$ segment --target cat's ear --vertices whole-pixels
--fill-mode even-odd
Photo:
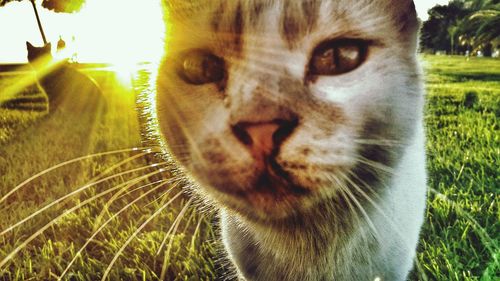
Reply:
[[[26,41],[26,45],[28,49],[33,49],[34,47],[30,42]]]
[[[48,50],[46,49],[51,50],[52,49],[51,44],[52,43],[48,43],[44,46],[44,49]]]

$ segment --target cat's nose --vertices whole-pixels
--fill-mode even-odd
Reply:
[[[232,127],[233,133],[239,141],[245,145],[252,153],[253,157],[260,158],[264,156],[269,156],[278,150],[281,145],[294,131],[298,124],[298,119],[286,120],[279,119],[268,122],[261,122],[257,123],[243,122],[238,123]]]

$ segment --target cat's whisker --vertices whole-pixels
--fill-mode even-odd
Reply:
[[[116,193],[109,199],[106,202],[102,208],[94,223],[94,227],[95,227],[100,224],[100,222],[105,215],[109,211],[109,207],[117,200],[123,196],[125,196],[133,192],[138,189],[143,189],[141,188],[149,186],[151,185],[151,183],[144,186],[142,186],[132,190],[130,190],[130,187],[134,186],[135,182],[132,181],[127,184]]]
[[[75,254],[73,258],[66,267],[58,278],[58,280],[62,280],[62,279],[74,263],[76,260],[91,242],[105,227],[122,213],[153,192],[166,185],[170,183],[168,180],[162,180],[140,187],[142,189],[147,186],[156,184],[156,186],[149,190],[132,201],[125,206],[117,212],[113,214],[110,218],[100,225],[98,229],[94,230],[93,234],[87,239],[85,243]],[[166,193],[161,196],[168,195],[174,188],[170,188]]]
[[[358,184],[354,181],[352,180],[354,179],[358,181],[362,184],[365,189],[369,192],[371,196],[374,196],[376,200],[382,200],[382,199],[378,193],[374,190],[372,186],[371,186],[367,183],[358,175],[354,172],[352,171],[348,171],[349,177],[350,175],[353,179],[352,179],[348,177],[347,177],[349,184],[354,185],[353,187],[359,189],[359,191],[363,191],[363,196],[364,194],[365,199],[369,199],[375,203],[374,199],[361,189]]]
[[[357,227],[359,230],[362,225],[360,217],[359,212],[352,204],[351,201],[352,201],[352,197],[347,194],[350,192],[349,189],[344,182],[341,182],[335,174],[329,175],[334,182],[335,181],[337,187],[339,188],[340,194],[345,202],[347,203],[349,211],[353,214],[352,218],[353,217],[357,224]],[[366,231],[365,232],[363,228],[361,228],[361,235],[364,245],[365,243],[366,248],[368,248],[369,244],[369,242]],[[369,267],[371,270],[372,266],[372,262],[370,257],[366,257],[368,258],[367,260],[369,264]],[[336,223],[335,226],[337,225]]]
[[[169,229],[166,233],[156,253],[156,255],[160,255],[163,248],[164,247],[169,236],[177,230],[177,225],[184,216],[186,211],[187,211],[188,206],[190,205],[193,199],[190,199],[187,204],[183,207]]]
[[[18,190],[34,180],[52,171],[70,164],[77,163],[77,162],[94,158],[116,154],[120,154],[130,152],[135,152],[145,150],[150,152],[148,153],[159,152],[159,147],[153,148],[145,147],[147,148],[134,148],[124,149],[106,152],[97,153],[84,156],[69,160],[53,166],[38,173],[24,181],[15,187],[0,199],[0,204],[8,198]]]
[[[105,214],[109,212],[109,208],[115,201],[136,191],[156,184],[162,181],[162,185],[170,184],[174,179],[164,179],[157,181],[141,186],[138,187],[131,190],[130,189],[131,186],[135,185],[134,181],[125,186],[121,189],[108,200],[106,202],[103,207],[101,211],[94,221],[94,227],[93,231],[97,230],[96,229],[100,224],[100,222],[103,218]],[[174,187],[176,186],[172,186],[172,188]]]
[[[111,188],[96,195],[86,200],[81,202],[77,205],[67,210],[62,214],[58,216],[49,222],[29,237],[23,241],[20,245],[10,252],[0,263],[0,269],[10,260],[21,250],[29,244],[33,240],[40,235],[46,230],[56,223],[61,219],[77,210],[98,199],[116,190],[121,188],[130,182],[126,182],[115,187]],[[159,171],[155,171],[134,179],[138,183],[154,175],[162,172],[161,170]],[[4,234],[12,229],[8,229],[1,233]]]
[[[381,147],[401,147],[405,145],[405,143],[397,140],[383,139],[356,139],[353,141],[357,144],[363,145],[367,145]]]
[[[158,203],[158,201],[168,198],[167,196],[169,193],[169,191],[167,191],[163,193],[155,199],[147,203],[144,207],[148,207],[150,206]],[[171,185],[170,188],[173,189],[174,189],[181,185],[179,182],[171,180],[167,180],[169,181],[166,183]],[[160,205],[163,205],[164,203],[165,202],[161,202]],[[176,180],[178,180],[177,178]]]
[[[371,160],[362,156],[357,156],[353,158],[355,159],[355,161],[365,165],[365,167],[373,168],[376,171],[381,171],[388,174],[393,175],[395,174],[395,169],[382,163]]]
[[[149,186],[157,184],[161,182],[165,184],[163,185],[170,185],[170,188],[174,188],[178,185],[176,181],[178,181],[181,179],[178,177],[172,177],[172,178],[157,180],[159,181],[152,182],[146,185],[142,186],[132,189],[124,194],[122,194],[116,199],[120,199],[134,192],[142,189],[145,187],[149,187]],[[151,203],[150,201],[149,203],[144,206],[146,207],[152,204]],[[153,202],[157,200],[163,196],[159,196],[158,199],[153,200]]]
[[[50,208],[69,198],[74,196],[88,189],[101,183],[120,176],[136,172],[145,170],[150,168],[161,167],[161,165],[154,164],[152,165],[146,165],[148,166],[133,169],[119,173],[113,175],[85,185],[57,199],[46,205],[32,214],[23,219],[16,223],[8,227],[0,232],[0,237],[11,231],[16,228]],[[106,192],[115,190],[119,187],[126,185],[141,179],[141,180],[162,172],[163,171],[159,170],[137,178],[132,179],[106,191]]]
[[[357,192],[367,200],[373,207],[386,221],[399,237],[403,241],[405,242],[404,245],[411,245],[411,243],[408,243],[406,237],[402,232],[402,230],[398,227],[396,222],[394,222],[382,207],[378,204],[356,183],[348,177],[345,178],[350,184],[354,188],[355,188]],[[351,171],[348,173],[353,177],[357,179],[367,189],[373,194],[377,196],[377,199],[382,199],[372,190],[374,189],[370,186],[357,175]],[[412,250],[409,246],[407,250]]]
[[[165,235],[165,237],[161,244],[160,243],[159,249],[157,252],[157,256],[161,251],[161,250],[165,244],[168,237],[170,236],[170,238],[165,254],[160,275],[160,280],[164,280],[165,278],[167,268],[170,258],[170,253],[177,230],[181,220],[184,216],[186,212],[189,208],[192,202],[193,202],[193,198],[192,198],[187,201],[185,206],[181,209],[180,213],[174,221],[172,225]]]
[[[202,212],[199,218],[197,225],[193,234],[188,248],[190,253],[195,252],[196,248],[196,240],[200,234],[201,224],[205,218],[203,214]]]
[[[183,133],[177,132],[175,133],[177,134],[181,134],[186,138],[188,143],[192,145],[189,145],[190,150],[188,151],[191,153],[190,156],[195,159],[198,159],[205,162],[203,155],[198,146],[195,140],[196,139],[192,137],[192,134],[183,126],[179,126]],[[179,108],[184,108],[183,106],[179,106],[175,104],[179,101],[173,100],[174,105],[169,109],[167,109],[175,120],[176,124],[183,124],[183,120],[187,119],[180,115]],[[184,105],[188,107],[190,106],[188,105]],[[163,109],[159,109],[157,110],[161,110]]]
[[[349,188],[345,187],[344,190],[348,196],[348,197],[352,199],[353,202],[357,207],[361,213],[363,217],[364,217],[367,224],[373,232],[374,235],[378,238],[380,237],[379,233],[373,222],[369,216],[365,209],[360,202]],[[349,182],[349,178],[344,173],[340,173],[339,176],[340,176],[347,182]]]
[[[183,192],[182,191],[178,193],[170,200],[153,213],[150,217],[139,226],[136,230],[125,242],[120,249],[116,253],[106,269],[101,279],[103,281],[107,278],[113,266],[119,257],[123,252],[125,249],[138,234],[156,217],[168,207],[169,207],[171,203],[181,196]]]

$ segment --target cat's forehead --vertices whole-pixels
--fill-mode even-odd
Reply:
[[[191,1],[177,0],[166,0],[166,10],[173,25],[179,23],[183,25],[194,26],[198,32],[205,33],[222,34],[226,36],[238,36],[243,33],[262,32],[263,29],[269,29],[269,24],[291,47],[307,34],[328,27],[352,28],[357,26],[360,30],[366,33],[380,31],[388,32],[387,27],[391,27],[398,32],[405,29],[405,26],[410,25],[416,26],[417,21],[413,1],[409,0],[230,0],[195,0]]]
[[[205,18],[209,15],[213,16],[214,20],[221,20],[228,14],[234,15],[240,12],[247,20],[256,21],[266,12],[270,10],[277,11],[283,16],[288,18],[298,20],[303,19],[312,24],[319,15],[327,15],[333,19],[342,15],[363,16],[374,14],[386,15],[411,13],[414,9],[413,1],[409,0],[230,0],[194,0],[190,1],[180,0],[163,0],[166,5],[169,14],[178,19],[193,19],[193,17],[200,17]]]

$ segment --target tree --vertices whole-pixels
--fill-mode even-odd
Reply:
[[[490,55],[491,51],[491,43],[500,41],[500,4],[496,3],[485,7],[485,9],[476,12],[471,15],[467,20],[470,25],[475,26],[475,34],[474,34],[477,44],[485,49],[485,55]]]
[[[500,7],[499,0],[455,0],[446,5],[437,5],[429,11],[429,20],[423,24],[421,42],[422,49],[437,50],[445,50],[449,53],[454,54],[468,50],[472,51],[483,50],[485,55],[491,55],[492,43],[499,41],[500,33]]]
[[[43,7],[56,12],[72,13],[80,10],[85,2],[85,0],[43,0],[42,5]],[[44,44],[48,44],[45,34],[38,12],[37,7],[35,0],[0,0],[0,8],[11,2],[30,1],[32,5],[36,18],[39,30],[41,34]]]
[[[455,53],[457,50],[455,44],[458,40],[458,31],[462,21],[470,12],[466,7],[465,3],[461,1],[455,0],[446,5],[437,5],[428,11],[429,16],[429,20],[424,23],[422,29],[421,45],[423,49],[440,50],[445,50],[450,53]]]

